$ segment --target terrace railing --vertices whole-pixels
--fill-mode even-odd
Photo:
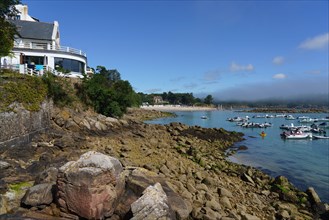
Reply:
[[[85,53],[81,50],[65,46],[54,46],[50,44],[44,43],[27,43],[29,42],[22,43],[20,44],[15,42],[14,44],[14,48],[34,49],[43,50],[51,50],[65,52],[73,54],[81,55],[86,57],[86,53]]]

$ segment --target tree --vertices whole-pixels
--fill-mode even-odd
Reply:
[[[120,73],[116,70],[108,70],[102,66],[97,66],[97,74],[94,74],[91,78],[82,80],[82,84],[78,89],[78,96],[85,104],[93,106],[96,112],[100,113],[107,116],[114,116],[121,117],[126,111],[128,107],[137,106],[141,105],[141,99],[140,95],[136,94],[129,82],[120,79]]]
[[[183,93],[182,96],[181,100],[182,104],[186,105],[190,105],[194,104],[195,100],[195,99],[192,93]]]
[[[114,85],[111,87],[114,94],[114,95],[113,99],[118,103],[123,114],[124,113],[125,113],[127,108],[132,106],[137,104],[136,103],[136,102],[133,89],[128,81],[119,80],[112,84]]]
[[[97,66],[96,71],[97,74],[101,74],[102,75],[106,78],[111,82],[115,82],[121,80],[121,76],[119,72],[116,69],[112,70],[107,70],[106,67],[102,66]]]
[[[1,0],[0,5],[0,18],[10,18],[14,17],[17,13],[17,11],[15,7],[15,5],[20,4],[20,0]]]
[[[168,95],[167,97],[170,104],[176,104],[177,100],[177,98],[175,94],[170,91],[169,90]]]
[[[16,27],[6,19],[16,16],[17,12],[16,8],[15,10],[15,5],[20,3],[20,0],[1,0],[0,3],[0,58],[4,56],[5,56],[9,55],[14,45],[14,40],[17,33]],[[1,58],[0,60],[0,69],[1,67]]]
[[[207,104],[212,104],[213,103],[213,99],[212,95],[210,95],[206,96],[206,98],[204,99],[204,103]]]

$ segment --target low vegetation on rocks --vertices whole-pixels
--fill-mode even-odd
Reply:
[[[36,111],[40,109],[40,105],[45,99],[47,95],[47,87],[43,84],[41,79],[39,78],[16,74],[17,73],[8,73],[5,75],[0,76],[0,112],[11,111],[13,108],[13,103],[21,103],[25,109],[32,111]]]

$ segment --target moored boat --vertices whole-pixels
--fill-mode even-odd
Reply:
[[[291,115],[287,115],[289,116],[286,116],[286,120],[295,120],[295,117]]]
[[[245,128],[264,128],[271,127],[272,125],[271,123],[267,122],[263,123],[247,122],[240,122],[242,123],[237,123],[237,125]]]
[[[325,136],[313,135],[313,138],[316,139],[329,139],[329,137],[324,135]]]
[[[227,121],[234,122],[245,122],[249,120],[249,116],[244,117],[246,118],[240,117],[228,118]]]
[[[318,121],[318,119],[310,118],[306,118],[299,121],[301,123],[313,123]]]
[[[320,118],[316,120],[319,122],[329,122],[329,118]]]
[[[325,122],[323,122],[319,124],[318,127],[323,128],[329,128],[329,124]]]
[[[274,116],[277,118],[283,118],[287,116],[284,114],[278,114]]]
[[[281,135],[282,138],[287,139],[305,139],[312,138],[312,133],[306,133],[299,131],[295,132],[283,132]]]
[[[302,119],[300,120],[304,119],[307,119],[311,117],[305,116],[300,116],[298,117],[296,118],[298,119]]]
[[[311,127],[309,126],[302,125],[298,126],[294,126],[294,125],[292,122],[291,125],[285,125],[283,124],[278,128],[290,131],[297,131],[297,130],[299,131],[306,132],[311,130]]]

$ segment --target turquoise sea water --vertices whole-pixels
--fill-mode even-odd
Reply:
[[[197,125],[209,128],[217,128],[221,127],[227,130],[242,132],[245,134],[245,140],[236,145],[246,145],[249,149],[245,151],[240,151],[227,159],[234,162],[252,166],[262,170],[270,175],[274,177],[281,175],[286,176],[295,186],[304,191],[310,186],[314,187],[316,191],[319,195],[322,201],[329,203],[329,139],[324,139],[284,140],[279,137],[282,130],[278,127],[283,124],[290,124],[299,125],[299,120],[287,120],[283,118],[251,118],[254,115],[266,115],[259,113],[249,113],[229,111],[197,111],[195,112],[173,112],[178,116],[173,118],[166,118],[149,121],[146,123],[159,124],[167,124],[171,122],[180,122],[189,125]],[[251,119],[249,121],[262,123],[269,122],[274,126],[264,129],[258,128],[244,128],[237,126],[235,122],[230,122],[226,121],[227,118],[237,116],[244,117],[248,115]],[[323,118],[329,115],[324,114],[319,114],[312,113],[308,114],[291,114],[296,118],[299,116],[308,116],[312,118]],[[264,130],[267,135],[265,138],[260,138],[259,133]],[[201,116],[207,116],[208,119],[201,119]],[[329,135],[329,129],[326,129],[327,135]],[[266,113],[269,115],[272,113]]]

